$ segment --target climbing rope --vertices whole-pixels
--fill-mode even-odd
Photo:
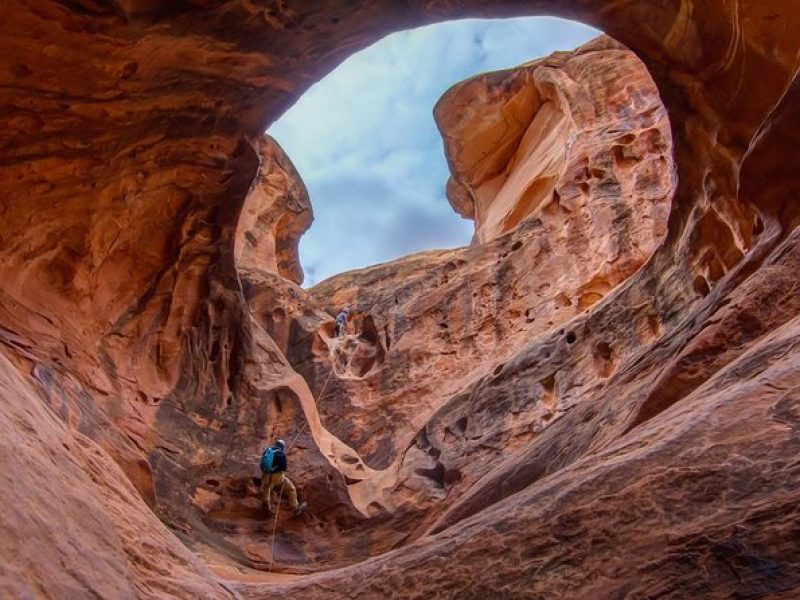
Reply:
[[[329,382],[334,372],[333,363],[331,366],[331,370],[323,385],[319,394],[314,401],[315,407],[319,401],[323,396]],[[308,419],[306,419],[302,426],[296,433],[287,447],[287,451],[292,447],[299,437],[305,430],[308,424]]]
[[[282,498],[283,489],[285,481],[282,477],[278,501],[275,512],[272,532],[270,561],[268,573],[271,573],[274,560],[274,548],[278,519]],[[333,363],[331,369],[318,396],[314,400],[315,407],[318,403],[319,399],[323,396],[329,382],[334,372]],[[287,452],[294,444],[300,435],[304,432],[308,422],[308,417],[303,425],[294,436],[286,449]],[[266,491],[267,495],[271,494],[271,490],[268,483]]]
[[[271,547],[270,564],[267,572],[271,574],[274,560],[274,546],[277,526],[278,518],[278,514],[280,509],[282,498],[282,494],[285,481],[282,477],[281,484],[278,502],[276,506],[275,515],[273,526],[272,534]],[[268,495],[271,494],[271,490],[268,484],[267,493]],[[270,484],[271,482],[271,474],[270,476]]]

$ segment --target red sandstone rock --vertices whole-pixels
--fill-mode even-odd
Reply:
[[[304,597],[366,596],[787,597],[798,595],[798,536],[797,271],[796,160],[800,11],[779,0],[683,2],[458,2],[274,4],[6,0],[0,48],[0,223],[0,424],[5,483],[2,490],[0,591],[9,597],[225,597],[233,595],[202,563],[202,556],[249,598],[301,593]],[[516,278],[524,285],[537,237],[549,240],[546,191],[570,185],[582,156],[605,164],[602,181],[618,182],[625,195],[660,187],[616,172],[661,145],[631,140],[616,154],[581,138],[565,157],[554,151],[572,126],[557,116],[592,103],[569,101],[572,85],[598,69],[567,58],[467,83],[454,98],[489,125],[521,117],[511,139],[477,126],[475,141],[464,136],[463,122],[445,123],[454,174],[448,197],[460,213],[475,218],[483,246],[415,257],[340,279],[343,290],[317,289],[329,307],[355,295],[344,282],[376,290],[354,319],[356,336],[339,344],[330,339],[330,323],[312,298],[277,273],[293,274],[278,233],[275,264],[236,264],[234,249],[248,190],[255,190],[255,215],[268,214],[272,175],[299,186],[283,158],[267,161],[258,141],[267,123],[338,60],[387,32],[445,18],[523,14],[536,10],[594,23],[637,52],[649,69],[670,115],[677,181],[666,238],[651,259],[629,278],[662,231],[627,221],[642,250],[600,290],[604,297],[579,314],[572,291],[560,326],[513,330]],[[268,567],[273,549],[251,477],[260,445],[276,432],[299,437],[291,456],[313,511],[300,519],[281,518],[274,559],[280,570],[307,571],[386,554],[330,572],[271,583],[237,565]],[[389,374],[375,389],[417,384],[393,409],[412,416],[432,410],[420,423],[381,422],[373,400],[349,395],[379,373]],[[477,340],[476,356],[491,355],[492,365],[448,358],[449,338]],[[591,263],[564,277],[551,244],[548,284],[583,284]],[[335,380],[317,415],[300,371],[319,393],[333,353]],[[440,331],[437,307],[463,311],[427,349],[425,333]],[[524,102],[508,104],[496,81],[508,79]],[[469,149],[491,148],[489,165],[476,170]],[[416,346],[397,358],[398,329]],[[272,255],[272,241],[254,246],[250,259]],[[499,102],[474,102],[464,91],[473,88]],[[469,313],[453,303],[474,293],[476,305]],[[513,167],[531,156],[544,159],[532,170]],[[391,286],[404,309],[391,315]],[[611,89],[604,77],[589,96]],[[449,369],[460,385],[434,375]],[[539,135],[552,149],[527,143]]]
[[[672,190],[671,137],[665,110],[645,68],[627,50],[606,37],[574,53],[559,53],[516,69],[481,75],[452,88],[438,103],[434,112],[445,141],[446,151],[453,176],[447,186],[451,203],[460,214],[476,219],[476,241],[484,242],[509,232],[536,213],[543,221],[552,213],[585,211],[588,223],[579,226],[559,213],[551,217],[593,245],[602,253],[614,253],[603,230],[619,219],[619,210],[605,205],[622,198],[631,213],[628,226],[642,228],[632,234],[632,248],[624,251],[631,261],[643,262],[662,239]],[[607,263],[615,263],[618,257],[607,256]]]
[[[311,224],[313,217],[307,191],[293,165],[274,139],[266,136],[262,143],[260,168],[239,217],[236,236],[235,259],[240,269],[255,267],[273,272],[298,284],[302,284],[303,274],[299,263],[298,250],[299,238]]]

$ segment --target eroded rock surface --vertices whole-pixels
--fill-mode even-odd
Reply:
[[[0,399],[4,473],[0,588],[6,597],[216,597],[444,595],[483,596],[793,597],[800,586],[798,534],[797,265],[797,124],[800,11],[785,1],[632,2],[342,2],[304,3],[6,0],[0,62],[0,223]],[[439,112],[454,172],[448,195],[457,211],[477,220],[479,246],[423,255],[349,275],[307,294],[295,285],[289,250],[306,217],[302,205],[284,229],[270,204],[298,183],[285,157],[262,142],[264,126],[335,63],[387,32],[447,18],[525,14],[535,11],[570,17],[598,26],[635,51],[649,69],[669,115],[676,175],[673,179],[662,115],[625,110],[653,105],[623,52],[608,42],[598,52],[617,52],[621,63],[581,91],[603,68],[579,52],[467,82],[442,101]],[[275,545],[252,478],[262,442],[278,432],[293,441],[294,473],[314,509],[299,520],[281,516]],[[566,274],[559,221],[603,237],[600,246],[572,247],[581,257]],[[348,299],[358,307],[349,337],[334,341],[329,311]],[[302,572],[352,563],[347,568],[272,583],[247,568]],[[245,252],[236,227],[276,237]],[[565,285],[564,297],[547,290],[527,323],[535,284]],[[382,419],[378,391],[415,390],[391,401],[392,419]],[[603,125],[590,136],[571,137],[587,114]],[[676,183],[666,236],[660,245],[667,188]],[[515,123],[508,135],[496,135],[496,123]],[[484,165],[473,161],[476,148],[493,158]],[[606,280],[598,288],[589,285],[600,268]],[[601,267],[615,256],[620,269]]]
[[[475,220],[475,241],[486,242],[505,234],[537,212],[544,221],[552,212],[583,213],[585,217],[554,215],[595,251],[605,255],[608,265],[618,261],[620,249],[610,249],[608,237],[602,230],[624,220],[628,228],[639,229],[626,237],[634,247],[623,249],[628,261],[643,263],[663,236],[672,188],[671,135],[665,109],[645,68],[629,51],[605,37],[573,53],[558,53],[516,69],[481,75],[452,88],[439,102],[434,111],[444,139],[452,176],[447,186],[449,200],[458,213]]]
[[[302,284],[303,276],[298,254],[299,239],[312,223],[313,216],[307,190],[291,162],[274,139],[266,135],[261,144],[259,171],[247,196],[239,218],[235,240],[235,259],[239,269],[257,268],[275,273],[297,284]]]

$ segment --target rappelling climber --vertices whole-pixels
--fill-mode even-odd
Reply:
[[[260,466],[262,471],[262,483],[261,488],[263,497],[270,515],[274,512],[271,495],[273,490],[278,489],[280,494],[286,496],[296,515],[300,515],[307,507],[307,502],[298,502],[296,487],[293,482],[284,474],[288,467],[284,440],[278,438],[274,445],[266,447],[262,455]]]
[[[336,317],[336,331],[337,337],[342,337],[346,333],[348,316],[350,311],[350,306],[346,305],[342,310]]]

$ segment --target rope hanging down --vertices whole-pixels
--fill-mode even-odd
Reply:
[[[272,532],[270,560],[268,572],[271,574],[274,560],[274,546],[278,520],[279,513],[281,504],[284,482],[282,478],[279,497],[275,513]],[[333,365],[318,396],[314,401],[315,407],[318,401],[323,395],[334,372]],[[308,417],[292,439],[289,445],[286,449],[287,452],[294,444],[300,435],[304,432],[308,422]],[[268,487],[267,494],[272,493]]]
[[[270,564],[267,572],[271,574],[274,560],[274,545],[279,511],[280,509],[280,504],[282,500],[282,496],[284,484],[284,482],[282,479],[279,495],[278,503],[276,506],[275,518],[274,520],[272,534],[271,547]],[[268,489],[268,493],[272,493],[270,489]]]
[[[318,396],[314,401],[315,407],[318,403],[318,402],[323,396],[329,382],[334,372],[333,365],[331,370],[323,385],[320,392]],[[296,433],[293,437],[290,443],[287,447],[287,451],[292,447],[299,437],[305,430],[308,424],[308,419],[306,419],[302,426]]]

